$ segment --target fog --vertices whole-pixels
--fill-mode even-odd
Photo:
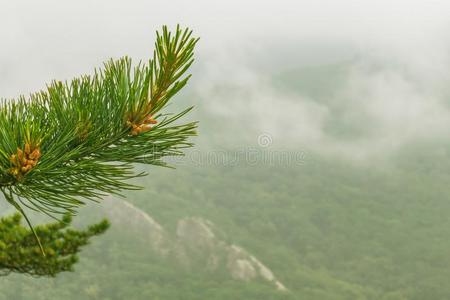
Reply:
[[[186,106],[194,104],[205,114],[220,117],[226,124],[217,130],[227,138],[227,143],[236,147],[254,140],[262,133],[272,136],[275,147],[304,148],[324,153],[359,159],[385,155],[416,139],[449,136],[450,114],[447,102],[450,58],[449,54],[450,4],[446,1],[225,1],[78,1],[68,2],[48,1],[2,1],[0,15],[0,91],[2,97],[11,98],[41,89],[52,79],[65,80],[91,71],[108,58],[128,55],[136,59],[148,59],[152,50],[154,33],[162,24],[190,26],[200,38],[192,84],[189,88],[195,96],[193,103],[182,103]],[[328,101],[319,101],[310,96],[281,90],[272,84],[274,75],[308,66],[330,65],[347,61],[348,71],[330,94]],[[359,129],[344,138],[330,133],[330,126]],[[216,93],[217,87],[226,86],[230,93]]]
[[[190,82],[171,102],[164,112],[175,112],[193,105],[195,109],[178,121],[199,120],[199,128],[194,147],[186,150],[186,156],[165,158],[176,170],[154,166],[137,165],[135,170],[148,172],[149,176],[133,178],[130,182],[144,188],[137,191],[124,191],[124,199],[108,196],[98,203],[89,203],[77,211],[73,228],[84,228],[106,217],[113,225],[103,236],[96,236],[81,251],[73,272],[63,272],[54,278],[36,278],[17,273],[3,274],[6,248],[17,259],[22,253],[22,244],[10,245],[0,240],[0,299],[103,299],[107,300],[144,299],[347,300],[351,299],[386,300],[450,299],[450,217],[449,184],[450,174],[450,1],[393,0],[207,1],[92,0],[62,1],[0,0],[0,98],[13,99],[42,89],[52,80],[67,80],[85,74],[90,74],[106,60],[128,55],[135,61],[148,60],[152,54],[156,32],[163,24],[189,26],[199,38]],[[15,209],[5,201],[0,201],[0,215],[11,215]],[[33,225],[48,221],[42,213],[30,212]],[[20,236],[29,248],[31,234],[21,229]],[[29,181],[18,181],[2,183],[19,189]],[[42,190],[53,185],[51,176]]]

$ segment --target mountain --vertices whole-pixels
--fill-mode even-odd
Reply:
[[[271,147],[263,148],[239,142],[231,147],[228,141],[241,133],[234,128],[249,128],[252,124],[234,124],[224,116],[207,115],[208,110],[198,109],[196,119],[201,120],[200,144],[187,157],[173,161],[176,170],[160,168],[138,169],[148,171],[150,176],[133,180],[144,190],[125,193],[125,199],[108,198],[99,204],[91,204],[82,209],[75,220],[75,226],[84,226],[107,216],[112,224],[111,229],[83,250],[74,273],[66,273],[52,279],[13,275],[0,279],[1,299],[165,299],[175,300],[222,299],[393,300],[450,299],[450,291],[447,282],[450,277],[450,205],[449,196],[450,143],[444,138],[422,138],[405,144],[382,159],[361,161],[354,161],[337,156],[329,156],[309,150],[303,153],[299,162],[288,159],[302,151],[293,147],[284,152]],[[279,89],[337,106],[328,102],[339,80],[348,70],[346,63],[309,69],[293,70],[281,76]],[[344,127],[334,128],[329,124],[332,134],[351,136]],[[249,150],[258,158],[246,156],[241,150]],[[287,86],[284,78],[295,78]],[[296,82],[308,82],[303,86],[296,86]],[[214,139],[213,147],[207,143]],[[323,79],[326,74],[336,74]]]
[[[133,205],[121,199],[107,198],[104,202],[103,210],[108,219],[115,220],[116,227],[120,225],[126,230],[122,233],[128,235],[132,232],[139,236],[147,242],[154,252],[166,258],[177,261],[179,265],[188,269],[193,272],[197,269],[209,270],[211,272],[229,272],[230,277],[237,280],[247,281],[261,279],[273,284],[274,288],[281,291],[287,291],[286,287],[276,279],[272,271],[256,258],[238,245],[228,244],[214,233],[214,225],[211,221],[195,217],[184,218],[177,221],[176,232],[171,234],[146,213]]]

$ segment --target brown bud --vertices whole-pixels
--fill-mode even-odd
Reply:
[[[19,148],[17,148],[17,156],[20,161],[23,159],[23,151]]]
[[[40,158],[41,156],[40,150],[38,148],[34,150],[29,156],[29,158],[30,158],[34,160],[36,160]]]
[[[30,154],[31,150],[30,144],[28,143],[26,143],[25,146],[24,151],[25,149],[25,154]]]
[[[152,129],[152,126],[151,126],[147,124],[146,125],[142,125],[141,128],[141,132],[146,132]]]
[[[152,115],[148,115],[145,120],[144,123],[149,124],[156,124],[157,122],[157,120],[153,119],[153,116]]]

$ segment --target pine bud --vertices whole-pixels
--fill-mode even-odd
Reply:
[[[145,120],[144,123],[149,124],[157,124],[157,120],[153,119],[153,116],[152,115],[148,115]]]
[[[36,160],[40,158],[41,154],[39,148],[38,148],[34,150],[29,156],[31,159]]]
[[[15,176],[17,180],[21,180],[25,174],[26,174],[36,166],[41,155],[39,148],[32,149],[33,147],[28,143],[26,143],[24,149],[17,148],[17,154],[12,154],[10,157],[10,162],[14,167],[9,169],[9,173],[14,176]]]
[[[24,150],[25,148],[25,154],[30,154],[31,150],[31,148],[29,143],[26,143],[25,146]]]
[[[17,176],[19,173],[19,169],[17,168],[11,168],[9,171],[12,175]]]
[[[17,156],[20,161],[22,161],[23,157],[23,151],[19,148],[17,148]]]
[[[151,126],[147,124],[141,126],[141,131],[142,133],[147,132],[152,129],[152,126]]]

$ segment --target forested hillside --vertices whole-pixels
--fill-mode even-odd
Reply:
[[[289,291],[277,291],[270,283],[260,280],[246,282],[235,280],[224,270],[213,272],[200,262],[185,265],[160,253],[151,247],[152,239],[146,237],[152,234],[128,225],[127,210],[122,210],[125,215],[111,219],[112,229],[83,252],[75,273],[63,274],[55,279],[34,279],[16,275],[3,278],[0,284],[3,292],[0,299],[45,299],[54,298],[79,299],[79,292],[87,299],[227,299],[361,299],[446,299],[450,293],[445,284],[450,272],[449,240],[450,212],[447,183],[450,178],[444,166],[449,166],[449,157],[437,164],[431,158],[410,155],[409,160],[387,172],[376,167],[368,168],[320,160],[314,156],[302,166],[291,168],[271,166],[202,167],[186,166],[176,170],[158,170],[146,184],[146,192],[138,192],[127,195],[129,201],[149,214],[170,234],[174,235],[178,220],[187,217],[200,217],[211,221],[224,241],[244,247],[269,267]],[[111,207],[111,202],[101,209],[91,206],[80,213],[86,219],[95,220]],[[23,298],[17,298],[18,290]]]
[[[233,134],[218,124],[225,119],[207,114],[200,105],[196,113],[200,123],[199,146],[184,158],[173,162],[177,169],[150,168],[150,176],[135,181],[146,189],[126,193],[125,199],[109,198],[102,204],[92,204],[81,210],[76,222],[78,226],[95,222],[106,216],[113,225],[109,231],[96,239],[82,251],[74,273],[64,273],[53,279],[11,275],[0,279],[0,299],[181,299],[185,300],[210,299],[286,299],[349,300],[353,299],[394,300],[449,299],[450,249],[450,143],[444,140],[424,138],[404,145],[382,159],[359,161],[318,153],[314,149],[286,147],[286,152],[277,152],[271,147],[260,147],[253,140],[234,150],[229,143],[219,146],[220,139],[230,141]],[[324,101],[334,93],[338,80],[347,70],[343,64],[309,70],[298,70],[278,75],[274,79],[279,89]],[[270,270],[275,279],[269,281],[261,275],[253,275],[247,263],[247,275],[235,275],[229,261],[245,264],[254,258]],[[269,157],[269,160],[250,160],[242,153],[242,149],[256,150],[257,157]],[[237,259],[231,258],[233,245],[246,252]],[[333,137],[343,136],[346,127],[334,125]],[[317,81],[326,73],[330,78]],[[276,280],[286,288],[277,288]]]

